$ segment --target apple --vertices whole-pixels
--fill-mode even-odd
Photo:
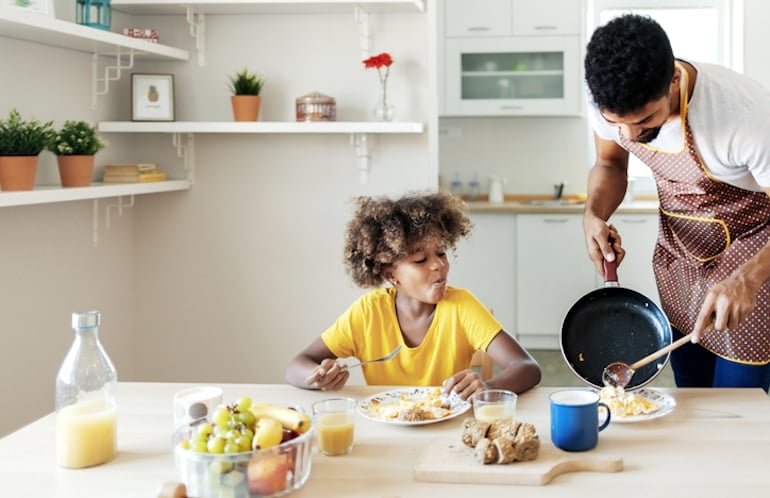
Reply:
[[[289,460],[286,454],[261,454],[257,452],[250,459],[247,470],[247,478],[250,491],[260,495],[271,495],[285,490],[287,483],[287,477],[289,470]]]

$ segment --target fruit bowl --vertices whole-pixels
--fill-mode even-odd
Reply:
[[[172,440],[178,479],[186,486],[188,496],[203,498],[224,496],[238,498],[262,498],[282,496],[303,486],[309,477],[311,469],[311,453],[314,429],[312,428],[292,439],[267,449],[234,453],[202,453],[181,447],[180,443],[191,438],[197,429],[198,422],[179,427],[174,434]]]

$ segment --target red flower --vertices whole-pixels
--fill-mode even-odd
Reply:
[[[366,68],[374,68],[389,67],[393,62],[391,55],[386,52],[367,58],[363,62]]]

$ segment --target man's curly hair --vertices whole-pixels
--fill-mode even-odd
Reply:
[[[659,24],[650,17],[630,14],[613,19],[596,30],[588,43],[584,64],[586,81],[594,101],[600,110],[606,110],[621,116],[640,110],[648,103],[667,95],[674,71],[674,57],[668,37]]]
[[[442,193],[411,193],[395,200],[387,198],[358,197],[354,200],[358,208],[348,224],[345,238],[344,257],[345,268],[356,285],[363,288],[380,286],[384,281],[383,269],[395,261],[412,253],[422,241],[432,239],[444,244],[446,250],[454,249],[460,239],[469,235],[473,225],[465,213],[465,206],[462,200],[450,194]]]

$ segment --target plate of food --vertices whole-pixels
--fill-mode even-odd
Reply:
[[[626,391],[622,388],[606,386],[600,390],[600,401],[608,405],[612,416],[612,423],[619,423],[642,422],[665,416],[674,410],[676,403],[673,397],[658,390],[644,388],[632,391]]]
[[[448,395],[443,394],[439,387],[406,387],[375,394],[359,401],[357,405],[358,412],[365,418],[376,421],[397,425],[411,426],[433,424],[454,418],[466,412],[471,406],[470,402],[463,400],[454,392]]]

